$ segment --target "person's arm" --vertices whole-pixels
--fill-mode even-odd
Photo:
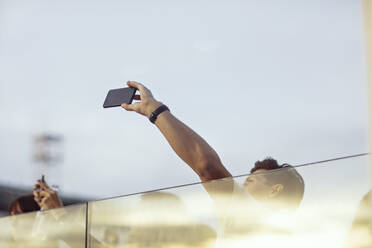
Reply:
[[[194,170],[203,182],[220,178],[231,177],[231,175],[222,164],[219,157],[215,151],[206,141],[190,128],[179,120],[168,111],[163,111],[156,119],[155,124],[164,136],[172,148],[180,158]],[[152,112],[163,104],[156,100],[148,89],[140,83],[129,81],[127,84],[138,89],[141,95],[134,98],[141,101],[131,104],[123,104],[122,107],[129,111],[134,111],[149,118]]]

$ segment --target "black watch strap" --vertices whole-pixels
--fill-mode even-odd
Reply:
[[[152,112],[149,118],[149,120],[153,123],[155,123],[156,119],[157,119],[158,115],[167,110],[169,111],[169,108],[165,105],[161,105],[161,106],[156,109],[156,110]]]

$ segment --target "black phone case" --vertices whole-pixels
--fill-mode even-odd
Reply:
[[[103,105],[104,108],[117,107],[124,103],[129,104],[133,103],[132,102],[137,89],[133,87],[129,87],[125,88],[115,89],[109,90]]]

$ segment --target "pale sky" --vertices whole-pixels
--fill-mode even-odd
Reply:
[[[64,162],[57,171],[50,170],[46,175],[48,182],[60,184],[62,192],[100,198],[199,181],[198,177],[174,154],[158,130],[146,118],[119,108],[103,109],[102,105],[108,89],[122,87],[127,80],[140,81],[151,89],[155,97],[168,105],[172,113],[195,130],[215,148],[224,164],[233,175],[248,173],[254,162],[271,155],[281,163],[297,164],[367,151],[367,102],[362,11],[361,1],[348,0],[274,1],[133,1],[0,1],[0,162],[1,166],[0,183],[5,184],[32,186],[39,170],[32,163],[32,136],[44,132],[53,132],[64,136]],[[364,165],[350,166],[347,170],[324,169],[321,173],[342,173],[353,170],[352,182],[365,184],[367,179]]]

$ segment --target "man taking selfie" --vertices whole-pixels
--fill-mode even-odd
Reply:
[[[150,90],[140,83],[128,80],[127,85],[138,89],[140,94],[134,96],[135,102],[131,104],[122,104],[121,106],[128,111],[132,111],[145,116],[159,129],[177,155],[198,175],[202,182],[208,182],[202,184],[214,201],[220,216],[224,216],[224,237],[228,232],[235,233],[244,229],[248,232],[256,232],[259,226],[257,223],[272,213],[292,212],[297,209],[303,197],[304,191],[304,182],[301,176],[294,167],[286,164],[280,166],[275,159],[267,158],[261,161],[257,161],[251,170],[251,174],[246,178],[242,186],[238,185],[233,179],[229,171],[225,168],[216,152],[204,139],[185,124],[176,118],[170,111],[168,107],[161,102],[155,99]],[[241,219],[255,220],[252,226],[253,222],[245,221],[242,223]],[[226,179],[209,182],[207,181],[225,178]],[[264,217],[257,221],[257,216]],[[243,215],[250,216],[244,219]],[[253,226],[255,230],[250,230]],[[239,212],[240,208],[244,211]]]

